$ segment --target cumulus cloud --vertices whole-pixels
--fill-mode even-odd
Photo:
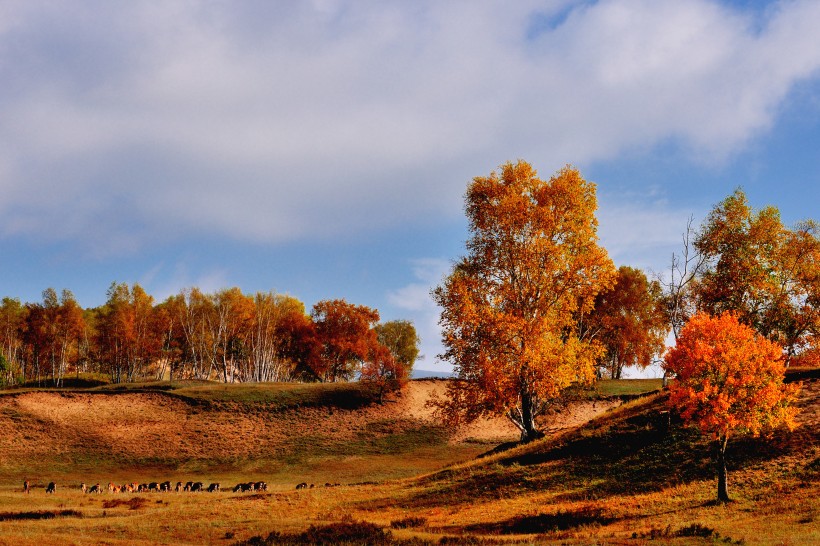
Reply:
[[[820,59],[816,41],[820,4],[810,1],[776,2],[762,12],[749,13],[714,1],[603,0],[598,2],[532,0],[510,4],[487,2],[232,2],[228,3],[152,2],[58,4],[34,1],[4,3],[0,20],[0,187],[0,234],[85,242],[107,253],[191,234],[218,234],[246,241],[275,242],[338,237],[456,214],[465,181],[519,156],[547,167],[607,160],[625,151],[674,140],[700,161],[721,161],[772,125],[782,100],[796,84],[817,77]]]

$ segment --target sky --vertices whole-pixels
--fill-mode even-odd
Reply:
[[[83,0],[68,2],[0,0],[0,295],[35,302],[45,288],[70,289],[84,308],[102,305],[111,282],[139,283],[159,301],[191,285],[209,291],[238,285],[244,292],[271,291],[293,295],[311,306],[319,300],[340,298],[379,309],[383,320],[412,319],[422,339],[421,369],[450,370],[441,360],[437,310],[428,294],[463,252],[467,233],[462,200],[468,182],[518,158],[529,161],[545,179],[569,163],[597,185],[601,242],[616,263],[660,274],[678,249],[689,216],[698,224],[715,204],[741,186],[754,207],[778,206],[787,225],[820,214],[820,1],[608,0],[427,1]]]

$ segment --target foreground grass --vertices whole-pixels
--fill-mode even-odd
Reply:
[[[662,393],[636,399],[583,427],[476,460],[473,456],[488,446],[448,444],[435,427],[410,427],[396,420],[376,420],[348,437],[308,435],[265,462],[251,460],[205,464],[204,474],[194,467],[170,469],[229,485],[250,479],[264,479],[272,485],[268,493],[160,494],[83,496],[76,487],[84,476],[67,471],[56,495],[45,495],[42,482],[31,495],[23,495],[18,484],[0,485],[0,517],[0,543],[229,544],[274,534],[274,542],[298,543],[304,538],[358,527],[380,531],[385,541],[394,543],[511,544],[820,544],[820,433],[815,425],[763,440],[740,439],[730,443],[730,492],[736,501],[727,505],[714,505],[715,488],[708,442],[666,414]],[[343,483],[341,487],[294,490],[296,481]],[[817,395],[802,402],[804,412],[817,412]],[[46,520],[25,514],[55,514]],[[218,403],[237,404],[235,397]],[[127,472],[142,472],[136,465]]]

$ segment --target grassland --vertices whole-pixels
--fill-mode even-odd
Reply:
[[[599,386],[597,408],[613,397],[636,398],[583,422],[593,414],[580,413],[542,440],[487,455],[496,445],[513,439],[500,423],[486,422],[483,429],[456,434],[442,427],[419,400],[444,382],[414,382],[404,395],[380,406],[361,385],[235,386],[182,383],[149,383],[122,388],[104,385],[88,389],[11,391],[0,396],[0,544],[232,544],[260,536],[256,543],[294,543],[359,536],[396,543],[633,544],[805,544],[820,543],[820,421],[820,382],[808,376],[801,400],[801,426],[791,434],[779,433],[768,439],[737,439],[730,446],[730,492],[736,501],[726,506],[712,503],[715,492],[709,443],[666,413],[664,393],[652,392],[659,382],[610,382]],[[270,491],[257,493],[82,495],[78,483],[165,480],[219,481],[224,486],[253,479],[268,481]],[[24,476],[36,484],[31,495],[20,492]],[[58,483],[57,494],[45,495],[43,486],[52,479]],[[296,482],[316,483],[313,489],[295,490]]]

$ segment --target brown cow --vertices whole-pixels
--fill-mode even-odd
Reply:
[[[83,482],[82,481],[80,488],[83,494],[86,494],[87,492],[87,487],[85,483]]]
[[[28,494],[29,492],[30,494],[30,482],[27,480],[25,480],[23,486],[23,492]]]

